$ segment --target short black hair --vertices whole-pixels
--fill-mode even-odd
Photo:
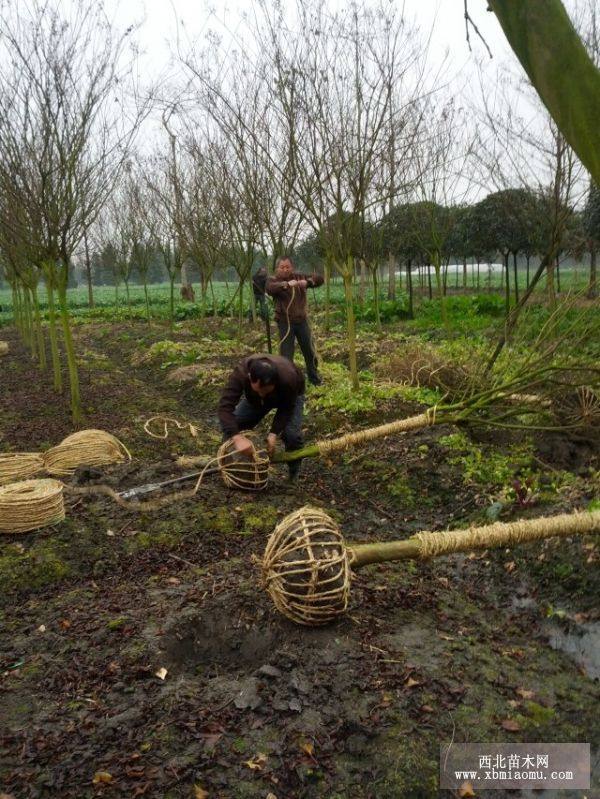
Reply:
[[[258,381],[263,386],[272,385],[276,384],[278,375],[277,368],[273,363],[265,359],[258,359],[252,361],[249,366],[249,373],[251,381],[254,382]]]

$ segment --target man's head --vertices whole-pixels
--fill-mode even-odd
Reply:
[[[275,388],[277,380],[277,369],[275,365],[266,359],[257,359],[250,363],[248,374],[252,390],[258,394],[262,399],[272,392]]]
[[[283,280],[287,280],[290,279],[294,271],[294,265],[292,260],[287,256],[283,256],[278,258],[275,265],[275,273],[277,277]]]

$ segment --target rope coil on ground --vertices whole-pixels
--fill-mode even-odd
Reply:
[[[196,438],[198,435],[198,428],[190,422],[181,422],[174,418],[161,415],[158,415],[148,418],[144,425],[144,430],[150,437],[164,440],[168,438],[169,432],[169,424],[180,430],[187,429],[192,437]],[[151,424],[159,420],[163,428],[162,433],[156,433],[151,430]]]
[[[78,467],[85,466],[101,466],[124,462],[131,459],[131,455],[127,448],[113,435],[102,430],[90,429],[77,432],[68,436],[58,445],[47,451],[43,456],[46,471],[53,475],[68,476],[73,474]]]
[[[55,476],[71,476],[79,466],[104,466],[131,460],[131,454],[122,442],[111,434],[101,430],[91,429],[77,432],[68,436],[59,444],[43,453],[27,452],[0,453],[0,485],[33,478],[44,471]]]
[[[59,481],[48,478],[35,480],[27,480],[0,487],[0,533],[23,533],[64,521],[65,515],[63,492],[63,484]]]
[[[41,454],[29,452],[0,453],[0,486],[6,484],[26,479],[30,479],[44,471],[44,460]]]

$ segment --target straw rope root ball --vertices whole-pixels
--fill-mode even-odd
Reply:
[[[269,466],[270,462],[266,451],[253,446],[250,456],[237,452],[231,438],[222,444],[218,451],[216,460],[223,480],[227,487],[249,491],[262,491],[267,487],[269,476]],[[244,436],[249,437],[248,433],[244,431]]]
[[[276,527],[267,544],[262,564],[264,584],[278,610],[292,621],[309,626],[316,626],[328,623],[344,613],[348,603],[351,575],[348,553],[341,533],[335,522],[324,512],[316,508],[304,507],[288,516]]]
[[[90,467],[103,466],[131,460],[131,455],[125,446],[113,435],[102,430],[90,429],[74,433],[66,437],[61,443],[47,451],[43,456],[46,471],[52,475],[63,476],[68,476],[73,474],[77,468],[84,466]]]
[[[23,533],[63,521],[65,517],[65,512],[63,494],[63,484],[59,481],[51,479],[41,479],[37,480],[28,480],[0,487],[0,533]]]

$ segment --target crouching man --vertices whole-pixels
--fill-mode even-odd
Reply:
[[[252,444],[240,431],[254,428],[271,410],[276,410],[267,440],[267,450],[270,457],[274,452],[278,435],[282,438],[287,452],[303,447],[302,431],[305,384],[303,371],[286,358],[276,355],[251,355],[241,360],[231,374],[219,401],[218,416],[225,440],[231,438],[237,451],[241,453],[250,452]],[[300,468],[300,460],[288,462],[290,481],[297,478]]]

